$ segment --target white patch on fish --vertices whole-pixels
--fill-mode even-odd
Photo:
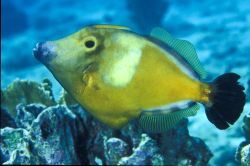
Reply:
[[[142,48],[143,48],[145,44],[140,39],[136,38],[130,34],[125,34],[121,33],[113,37],[116,43],[120,46],[119,50],[114,51],[117,53],[114,56],[110,66],[109,67],[107,72],[104,72],[103,78],[105,82],[106,83],[116,87],[125,87],[132,79],[136,71],[142,55]]]

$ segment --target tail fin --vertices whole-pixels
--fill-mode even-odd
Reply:
[[[245,96],[244,91],[243,93],[244,87],[240,85],[239,86],[238,80],[240,76],[234,73],[226,73],[216,78],[212,84],[211,85],[211,92],[209,96],[209,100],[210,102],[206,105],[206,109],[205,109],[208,120],[212,123],[218,128],[222,130],[228,128],[230,123],[232,125],[239,117],[243,110],[243,109],[245,102]]]

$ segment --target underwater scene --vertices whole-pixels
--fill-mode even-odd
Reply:
[[[250,0],[240,0],[221,1],[213,0],[91,0],[42,0],[38,1],[24,0],[1,0],[1,101],[0,158],[1,164],[8,165],[54,164],[59,165],[153,165],[189,166],[250,166]]]

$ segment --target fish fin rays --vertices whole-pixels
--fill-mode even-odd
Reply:
[[[187,62],[199,76],[201,79],[205,79],[207,77],[207,73],[206,72],[202,66],[195,50],[194,46],[189,42],[185,40],[183,40],[177,39],[171,36],[168,32],[161,28],[157,27],[151,31],[150,36],[155,38],[166,44],[170,47],[174,49],[179,55],[187,61]]]
[[[143,111],[140,116],[139,119],[139,123],[142,128],[147,132],[152,133],[157,133],[164,132],[170,129],[176,125],[182,119],[187,117],[196,115],[197,111],[199,110],[199,106],[197,103],[193,103],[191,107],[176,110],[172,111],[168,110],[164,110],[159,112],[151,111]]]
[[[110,29],[115,29],[126,30],[131,31],[131,29],[129,27],[117,25],[104,24],[100,24],[98,25],[94,25],[95,28],[99,28]]]

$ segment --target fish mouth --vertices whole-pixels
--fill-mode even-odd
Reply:
[[[57,56],[56,52],[56,48],[55,44],[54,44],[51,42],[40,42],[36,44],[35,48],[33,48],[33,53],[34,57],[42,63],[44,64],[48,64],[51,61]]]

